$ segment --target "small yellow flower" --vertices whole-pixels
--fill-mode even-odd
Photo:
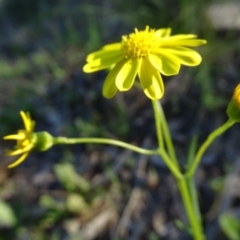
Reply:
[[[21,154],[23,155],[19,158],[13,163],[8,166],[8,168],[11,168],[16,166],[23,162],[27,157],[30,153],[34,147],[36,141],[36,137],[33,133],[35,122],[31,120],[30,115],[21,111],[20,114],[22,118],[25,128],[25,130],[18,130],[18,134],[9,135],[4,137],[4,140],[16,140],[17,142],[16,147],[15,145],[15,150],[9,150],[7,153],[8,156],[13,156]]]
[[[87,62],[83,68],[83,71],[87,73],[93,72],[112,67],[103,85],[103,95],[107,98],[112,98],[118,91],[126,91],[131,88],[137,75],[138,75],[144,92],[149,98],[154,100],[159,99],[164,95],[164,85],[160,73],[167,76],[178,74],[181,65],[192,66],[199,65],[202,60],[200,54],[187,47],[196,47],[206,43],[206,40],[198,39],[196,35],[190,34],[182,34],[171,36],[171,28],[158,29],[158,30],[151,29],[147,26],[142,32],[137,29],[136,28],[134,33],[122,37],[121,43],[115,43],[106,45],[98,51],[92,53],[87,56]]]
[[[239,123],[240,119],[240,84],[238,84],[235,89],[231,100],[229,104],[227,109],[227,113],[228,117],[234,120],[234,121],[238,121]]]
[[[20,112],[25,128],[25,129],[18,130],[18,133],[16,134],[9,135],[4,137],[4,140],[15,140],[18,142],[17,143],[14,150],[9,150],[6,155],[10,156],[21,155],[16,161],[8,166],[8,168],[12,168],[18,165],[24,161],[30,153],[32,150],[44,151],[48,150],[54,143],[54,139],[49,133],[45,132],[33,132],[35,124],[35,122],[31,120],[30,114],[22,111]]]

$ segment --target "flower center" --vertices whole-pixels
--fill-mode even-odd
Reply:
[[[31,143],[31,133],[28,132],[24,130],[19,130],[18,133],[19,136],[21,136],[21,139],[18,139],[17,144],[17,145],[19,149],[23,149]]]
[[[147,25],[144,31],[139,31],[135,27],[135,33],[132,33],[127,36],[122,36],[122,49],[126,58],[142,58],[146,57],[151,53],[158,49],[159,45],[159,39],[156,37],[154,29],[149,29],[149,25],[148,27]]]
[[[233,96],[233,99],[236,105],[240,108],[240,84],[237,84],[239,85],[235,88]]]

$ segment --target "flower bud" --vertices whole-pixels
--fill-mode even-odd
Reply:
[[[240,121],[240,84],[238,84],[234,91],[232,98],[227,108],[227,114],[229,118],[235,121]]]

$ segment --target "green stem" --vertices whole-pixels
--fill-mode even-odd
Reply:
[[[204,235],[202,231],[202,228],[198,219],[199,218],[196,218],[194,211],[194,207],[192,203],[189,189],[187,184],[187,180],[184,176],[182,179],[177,179],[178,186],[181,194],[186,211],[190,225],[192,228],[192,233],[195,240],[203,240],[205,239]]]
[[[199,206],[197,194],[195,181],[194,177],[189,177],[191,178],[186,178],[187,184],[190,192],[191,200],[192,203],[195,216],[197,219],[202,232],[203,232],[202,225],[202,220],[200,211]],[[194,158],[196,152],[197,144],[197,139],[198,138],[194,137],[193,138],[190,145],[187,160],[187,166],[190,166]]]
[[[179,165],[177,159],[168,126],[163,110],[159,101],[152,101],[153,106],[156,125],[157,135],[159,147],[159,154],[163,159],[169,169],[176,179],[178,184],[179,190],[181,194],[186,211],[189,221],[189,223],[192,228],[193,235],[195,240],[204,240],[204,235],[202,229],[201,222],[195,214],[195,206],[192,202],[195,200],[190,191],[192,186],[188,186],[191,179],[186,179],[184,175],[180,171]],[[164,150],[164,141],[165,141],[168,153]]]
[[[191,199],[192,204],[195,217],[197,219],[201,232],[203,232],[202,225],[202,219],[200,211],[199,206],[196,188],[196,185],[193,177],[189,178],[186,178],[186,179],[190,193]]]
[[[160,102],[157,100],[152,100],[152,102],[154,113],[156,129],[157,137],[158,140],[159,154],[162,158],[169,169],[176,178],[182,178],[183,176],[179,169],[177,162],[177,160],[173,162],[171,156],[169,157],[164,147],[164,140],[163,138],[164,136],[167,144],[167,147],[169,147],[169,139],[171,143],[170,133],[166,131],[165,130],[167,127],[166,120],[164,116],[163,112],[161,108]],[[172,146],[171,144],[172,150],[171,152],[174,152],[173,144]],[[166,132],[168,133],[167,135]],[[162,134],[164,134],[165,132],[165,135]],[[164,121],[164,125],[163,123]]]
[[[111,139],[101,138],[71,138],[61,137],[58,137],[54,138],[54,144],[79,144],[90,143],[105,144],[114,145],[116,146],[125,148],[138,153],[148,155],[157,155],[158,153],[158,149],[154,150],[150,150],[138,147],[131,144],[126,143],[121,141]]]
[[[188,170],[185,175],[187,177],[192,177],[194,174],[196,170],[203,155],[209,146],[215,139],[217,137],[227,130],[229,128],[235,123],[235,121],[231,119],[227,119],[229,120],[224,124],[211,133],[206,140],[201,146],[198,151],[192,164]]]
[[[160,113],[160,108],[159,104],[160,105],[158,100],[152,100],[152,102],[154,113],[155,122],[156,128],[156,132],[158,141],[158,145],[160,149],[164,149],[163,133],[161,127],[161,121],[162,121]]]
[[[169,129],[164,113],[160,102],[158,101],[153,101],[155,120],[156,118],[156,126],[162,126],[162,133],[164,137],[169,155],[172,160],[178,169],[179,169],[179,166],[172,140]]]

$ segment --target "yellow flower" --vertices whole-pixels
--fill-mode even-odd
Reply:
[[[17,134],[15,134],[9,135],[4,137],[4,140],[15,140],[18,142],[17,143],[14,150],[9,150],[6,155],[10,156],[21,155],[16,161],[8,166],[8,168],[12,168],[18,165],[24,161],[30,153],[32,150],[45,151],[49,149],[54,143],[54,139],[53,138],[49,133],[45,132],[33,132],[35,124],[35,122],[31,120],[30,114],[28,113],[24,113],[23,111],[20,112],[25,128],[25,129],[18,130]]]
[[[83,71],[87,73],[93,72],[112,67],[103,85],[103,95],[107,98],[112,98],[118,91],[126,91],[131,88],[137,75],[138,75],[144,92],[149,98],[154,100],[159,99],[164,95],[164,85],[160,73],[167,76],[178,74],[181,65],[192,66],[199,65],[202,59],[199,53],[187,47],[196,47],[206,43],[206,40],[198,39],[196,35],[190,34],[182,34],[171,36],[171,28],[158,29],[158,30],[151,29],[147,26],[142,32],[135,28],[135,32],[123,37],[121,43],[115,43],[106,45],[99,50],[88,55],[86,64],[83,68]]]
[[[15,145],[15,150],[11,150],[7,152],[8,157],[9,156],[13,156],[21,154],[23,155],[19,158],[13,163],[8,166],[8,168],[11,168],[16,166],[23,162],[27,157],[30,153],[34,147],[36,141],[36,137],[33,133],[35,122],[31,120],[30,115],[21,111],[20,114],[22,118],[25,128],[25,130],[18,130],[18,134],[9,135],[4,137],[4,140],[16,140],[17,142],[16,147]]]
[[[238,121],[239,123],[240,119],[240,84],[238,84],[235,89],[231,100],[229,104],[227,109],[227,113],[228,117],[234,120],[234,121]]]

